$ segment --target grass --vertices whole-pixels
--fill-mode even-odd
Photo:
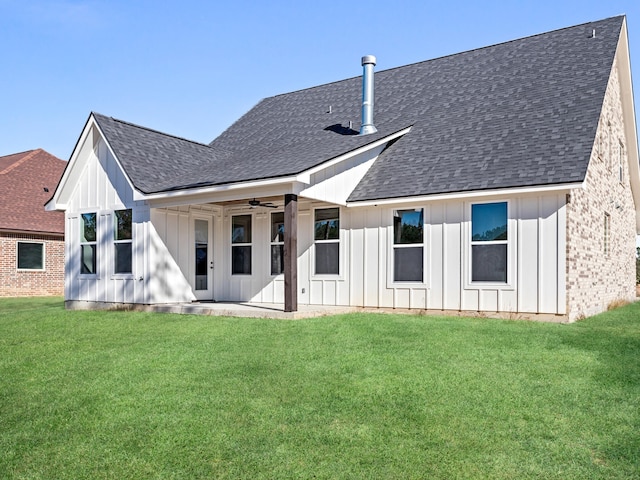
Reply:
[[[64,311],[61,299],[0,299],[0,479],[34,479],[361,478],[624,479],[640,477],[640,302],[574,324],[566,325],[481,319],[357,314],[296,321],[238,319],[141,313]]]

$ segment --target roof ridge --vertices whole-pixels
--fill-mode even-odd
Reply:
[[[380,73],[429,62],[457,56],[496,47],[530,39],[541,36],[586,26],[590,24],[603,22],[612,19],[626,17],[625,13],[597,20],[589,21],[574,25],[558,28],[521,37],[467,50],[425,60],[415,62],[379,71],[378,73]]]
[[[210,145],[200,142],[175,135],[171,134],[147,127],[130,122],[122,120],[109,116],[101,114],[97,112],[92,111],[91,114],[95,117],[96,115],[101,117],[108,118],[116,122],[129,126],[137,128],[162,135],[167,137],[171,137],[180,140],[209,148],[211,148]]]
[[[589,21],[574,25],[558,28],[521,37],[475,48],[428,59],[418,61],[381,70],[376,71],[376,75],[394,70],[443,59],[457,56],[487,49],[533,38],[544,35],[585,26],[585,25],[602,22],[615,18],[626,17],[625,13],[597,20]],[[354,76],[322,84],[269,96],[264,98],[263,100],[279,97],[287,95],[311,90],[355,79],[361,77],[361,75]]]
[[[37,149],[23,152],[24,153],[30,152],[29,153],[17,161],[13,163],[0,172],[0,176],[7,173],[21,165],[39,153],[44,151],[40,148]]]
[[[1,155],[0,158],[1,159],[12,156],[20,155],[32,152],[32,151],[36,149],[32,149],[24,151],[12,153],[5,155]]]

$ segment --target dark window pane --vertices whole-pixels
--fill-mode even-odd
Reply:
[[[251,243],[252,239],[251,222],[251,215],[242,215],[238,216],[232,216],[232,243]]]
[[[115,240],[132,240],[132,209],[127,209],[125,210],[115,210]]]
[[[284,242],[284,212],[277,212],[271,214],[271,242]]]
[[[315,210],[315,221],[314,236],[315,240],[320,240],[339,239],[339,208],[330,208],[328,209],[319,209]]]
[[[472,245],[472,281],[482,281],[507,282],[507,244],[495,244],[493,245]]]
[[[39,243],[32,243],[18,242],[17,247],[17,269],[36,269],[40,270],[44,268],[43,261],[43,244]]]
[[[280,274],[284,272],[284,245],[271,245],[271,274],[276,275]]]
[[[402,244],[423,243],[423,228],[424,224],[423,217],[423,209],[416,209],[412,210],[400,210],[394,212],[394,244]]]
[[[232,274],[251,274],[251,246],[232,246]]]
[[[195,265],[196,283],[195,290],[207,290],[208,286],[207,252],[208,248],[207,244],[196,243],[195,250]]]
[[[207,244],[196,244],[195,251],[195,265],[196,275],[207,275],[207,253],[208,248]]]
[[[195,250],[195,265],[196,283],[195,290],[207,290],[208,286],[208,279],[207,256],[208,245],[206,243],[204,244],[196,243]]]
[[[507,240],[507,202],[500,202],[498,203],[476,204],[472,205],[472,241],[478,241]]]
[[[81,242],[92,242],[96,241],[96,221],[97,217],[96,213],[85,213],[81,215],[82,222],[81,235]]]
[[[394,248],[394,281],[408,281],[423,282],[423,247],[412,247],[410,248]]]
[[[96,274],[96,245],[81,245],[81,274]]]
[[[335,242],[336,243],[316,243],[315,248],[315,274],[339,274],[339,243]]]
[[[117,274],[132,273],[132,244],[128,242],[126,243],[115,243],[115,267],[114,272]]]

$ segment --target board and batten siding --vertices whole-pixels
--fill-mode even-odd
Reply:
[[[195,299],[189,279],[193,273],[194,263],[189,261],[193,252],[193,243],[191,239],[191,221],[189,213],[175,209],[151,209],[149,230],[148,228],[149,244],[148,256],[149,266],[149,303],[162,303],[189,302]]]
[[[566,239],[565,194],[503,199],[479,198],[471,202],[459,201],[404,205],[391,208],[372,207],[343,209],[342,226],[347,232],[349,277],[349,304],[354,306],[436,310],[537,313],[562,315],[566,313],[565,261]],[[508,201],[508,282],[503,285],[470,282],[470,204],[494,201]],[[404,284],[392,280],[393,233],[393,210],[424,207],[425,235],[424,253],[425,263],[424,283]],[[331,299],[332,289],[311,282],[310,303],[321,303]],[[339,291],[340,287],[336,281],[334,290]],[[337,305],[342,300],[335,297]],[[322,294],[315,292],[322,287]]]
[[[143,203],[133,201],[131,188],[121,170],[104,141],[97,135],[89,135],[81,147],[85,160],[84,167],[78,177],[66,211],[65,228],[65,300],[114,303],[148,303],[147,294],[148,266],[143,253],[147,250],[149,209]],[[113,275],[114,248],[113,241],[114,210],[132,208],[132,274],[122,275]],[[97,224],[96,261],[97,274],[93,275],[81,275],[80,270],[80,217],[82,213],[96,213]]]

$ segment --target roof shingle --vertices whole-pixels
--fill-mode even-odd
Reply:
[[[169,136],[97,114],[93,114],[136,188],[147,193],[294,175],[411,125],[411,131],[384,151],[348,199],[357,201],[502,188],[582,182],[586,171],[604,96],[624,18],[618,16],[445,57],[377,72],[375,76],[375,135],[351,135],[347,124],[352,120],[354,132],[360,127],[361,76],[262,100],[210,144],[205,145]],[[598,33],[591,39],[593,28]]]
[[[64,212],[51,212],[45,211],[44,204],[49,200],[59,181],[67,162],[63,161],[41,149],[29,151],[0,157],[0,230],[46,233],[59,235],[64,233]]]

